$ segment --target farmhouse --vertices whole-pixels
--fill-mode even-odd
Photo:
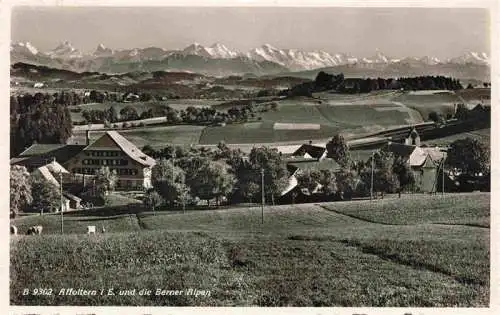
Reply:
[[[420,138],[417,131],[413,129],[403,143],[399,143],[389,142],[387,146],[388,151],[393,153],[396,156],[404,158],[409,165],[415,178],[415,185],[420,192],[436,192],[438,185],[437,179],[440,171],[441,163],[446,157],[446,153],[442,151],[439,147],[421,147]]]
[[[155,160],[145,154],[133,144],[116,131],[108,131],[92,143],[90,143],[89,132],[87,132],[87,143],[83,145],[47,144],[34,144],[15,158],[11,159],[10,165],[24,165],[31,171],[47,164],[48,161],[57,160],[58,163],[73,175],[79,176],[86,175],[91,176],[95,175],[98,169],[104,166],[108,166],[112,171],[116,171],[118,178],[117,185],[117,189],[124,190],[143,190],[151,187],[151,170],[155,163]]]
[[[280,203],[299,203],[313,200],[315,195],[321,191],[322,187],[318,182],[316,188],[311,191],[305,188],[299,188],[297,179],[301,172],[315,170],[319,171],[324,170],[330,170],[337,173],[340,169],[339,164],[334,159],[326,158],[326,148],[319,146],[315,146],[310,144],[305,144],[298,148],[287,161],[287,168],[290,175],[286,188],[281,192],[279,200]]]
[[[57,162],[55,161],[35,169],[32,174],[37,174],[60,189],[60,185],[61,179],[64,181],[70,174],[64,167]],[[81,208],[81,199],[78,197],[68,192],[63,191],[63,211],[67,211],[73,209],[77,209]]]
[[[94,142],[85,147],[81,152],[66,162],[66,166],[71,172],[76,174],[93,175],[103,166],[107,166],[118,174],[117,189],[128,190],[140,190],[151,187],[151,170],[155,163],[155,160],[145,154],[133,144],[116,131],[108,131]]]

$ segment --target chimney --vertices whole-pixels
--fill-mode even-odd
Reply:
[[[86,145],[88,146],[90,143],[90,131],[88,128],[86,131]]]

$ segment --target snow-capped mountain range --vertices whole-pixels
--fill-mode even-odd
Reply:
[[[309,70],[330,67],[348,66],[371,69],[383,67],[423,67],[449,65],[490,66],[489,56],[483,52],[469,52],[461,56],[445,60],[430,56],[416,57],[394,57],[386,55],[377,50],[373,56],[354,56],[343,53],[330,53],[322,50],[314,51],[305,51],[297,49],[281,49],[268,44],[243,52],[229,48],[223,44],[216,43],[211,46],[204,46],[198,43],[194,43],[182,49],[171,50],[155,47],[113,50],[100,43],[93,53],[84,53],[77,49],[70,42],[66,41],[49,51],[42,52],[28,42],[10,43],[11,62],[29,62],[50,66],[55,66],[80,71],[117,71],[115,65],[119,63],[121,68],[124,63],[134,64],[130,67],[136,70],[142,69],[144,64],[148,64],[148,69],[154,61],[158,70],[163,70],[161,64],[168,65],[167,70],[173,67],[177,70],[199,71],[203,63],[207,64],[212,70],[216,68],[216,63],[230,64],[233,68],[236,63],[245,64],[245,67],[235,66],[241,70],[249,65],[253,68],[261,69],[260,74],[266,73],[266,68],[270,67],[275,71],[281,70],[296,71]],[[193,69],[189,63],[194,63],[198,65]]]

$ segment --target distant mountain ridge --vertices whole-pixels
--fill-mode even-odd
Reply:
[[[280,49],[268,44],[243,52],[229,48],[223,44],[217,43],[207,47],[195,42],[181,50],[167,50],[163,48],[154,47],[113,50],[100,43],[93,53],[83,53],[67,41],[48,52],[42,52],[28,42],[24,43],[12,43],[10,48],[11,58],[11,63],[24,62],[75,71],[94,71],[110,73],[120,73],[139,70],[144,71],[169,70],[195,72],[203,74],[221,76],[247,74],[263,75],[276,74],[282,72],[304,71],[325,68],[347,68],[361,72],[365,71],[370,72],[374,69],[383,76],[387,73],[391,75],[405,75],[406,70],[414,74],[430,74],[424,71],[444,68],[451,69],[451,72],[483,80],[489,78],[489,69],[490,65],[489,56],[483,52],[469,52],[463,55],[443,61],[431,56],[394,58],[386,55],[377,50],[376,55],[365,57],[358,57],[342,53],[333,54],[323,51],[305,51],[297,49]]]

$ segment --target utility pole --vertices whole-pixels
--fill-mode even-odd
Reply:
[[[444,189],[445,179],[445,160],[443,157],[442,162],[442,195],[444,195],[445,187]]]
[[[264,222],[264,209],[265,197],[264,180],[264,170],[265,169],[261,168],[261,188],[262,192],[261,193],[262,197],[261,206],[261,215],[262,225]]]
[[[64,227],[63,210],[63,188],[62,175],[62,171],[59,172],[60,178],[60,203],[61,209],[60,207],[61,217],[61,234],[64,234]]]
[[[375,152],[372,153],[371,166],[371,178],[370,195],[370,200],[374,199],[373,198],[373,194],[374,176],[374,160]]]
[[[174,167],[175,169],[175,147],[173,148],[172,161],[172,180],[171,184],[172,188],[172,192],[174,191],[175,181],[175,172]],[[172,205],[175,205],[175,200],[172,200]]]

